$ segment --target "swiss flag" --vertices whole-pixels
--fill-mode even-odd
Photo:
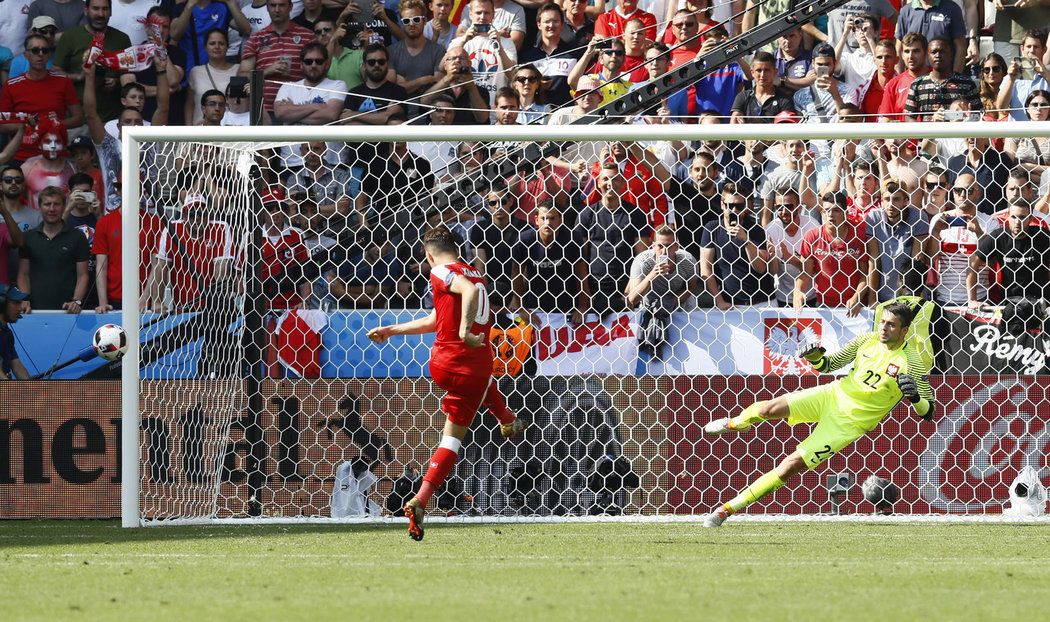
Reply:
[[[278,361],[297,376],[304,378],[319,378],[321,373],[320,356],[322,345],[321,331],[328,325],[328,315],[320,310],[305,310],[293,309],[282,315],[275,328]]]

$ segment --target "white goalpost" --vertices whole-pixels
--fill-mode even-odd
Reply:
[[[431,502],[427,521],[695,521],[795,450],[812,426],[765,421],[740,436],[705,437],[703,424],[764,400],[842,377],[816,374],[799,354],[814,339],[832,351],[872,329],[876,305],[904,292],[938,302],[933,324],[935,419],[928,424],[901,404],[874,430],[746,511],[752,520],[1041,520],[1008,511],[1020,492],[1035,495],[1050,475],[1050,337],[1045,337],[1046,301],[1017,294],[991,258],[977,273],[982,308],[967,308],[966,266],[983,239],[1008,226],[1010,197],[1017,193],[1045,214],[1050,176],[1024,162],[1024,141],[1050,136],[1045,122],[983,122],[677,125],[673,124],[325,127],[126,127],[122,129],[122,324],[129,339],[121,375],[122,526],[276,522],[380,522],[396,520],[438,441],[444,414],[426,366],[432,337],[395,338],[380,346],[364,337],[370,328],[429,314],[428,267],[418,248],[421,234],[443,224],[460,238],[463,259],[486,271],[493,314],[494,375],[512,410],[529,423],[523,436],[503,441],[494,417],[480,410],[449,480]],[[657,267],[643,252],[663,225],[673,228],[679,253],[661,285],[653,278],[633,297],[627,290]],[[863,170],[906,191],[906,214],[882,228],[879,184],[865,186]],[[847,215],[821,256],[804,233],[824,227],[822,204],[840,200]],[[869,476],[891,481],[900,499],[877,508],[861,491]],[[615,163],[621,190],[607,197],[600,180],[603,160]],[[986,155],[1016,138],[1020,162]],[[865,292],[856,306],[842,284]],[[792,296],[798,288],[807,304],[796,311]],[[974,193],[952,193],[961,182]]]

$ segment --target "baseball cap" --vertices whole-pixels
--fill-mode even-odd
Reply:
[[[773,122],[774,124],[783,123],[797,123],[801,122],[802,118],[797,112],[789,110],[783,110],[774,116]]]
[[[40,15],[33,19],[31,23],[31,29],[42,29],[46,27],[55,27],[57,30],[57,25],[55,21],[52,17],[45,15]]]
[[[29,295],[14,286],[4,285],[0,284],[0,296],[6,296],[7,300],[11,302],[21,302],[29,299]]]
[[[207,207],[208,201],[204,195],[198,193],[191,193],[186,196],[183,201],[182,206],[183,210],[198,206]]]
[[[71,141],[68,147],[69,151],[80,148],[86,149],[94,151],[94,146],[90,138],[86,136],[78,136]]]
[[[584,75],[578,81],[574,95],[578,97],[596,89],[600,88],[601,84],[597,78],[589,75]]]
[[[261,201],[264,206],[271,204],[279,204],[285,200],[286,196],[284,190],[278,186],[269,186],[266,192],[263,193],[261,197]]]

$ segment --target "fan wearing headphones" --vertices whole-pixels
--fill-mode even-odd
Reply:
[[[11,325],[19,320],[22,315],[22,303],[28,299],[28,295],[16,287],[0,284],[0,367],[2,367],[2,380],[12,379],[23,380],[29,379],[30,375],[20,360],[15,348],[15,338]]]

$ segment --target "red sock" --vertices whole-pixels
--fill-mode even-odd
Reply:
[[[430,461],[419,492],[416,497],[424,508],[434,493],[446,480],[457,459],[458,452],[445,447],[444,442],[435,452]]]
[[[515,419],[515,415],[507,408],[504,397],[499,390],[494,379],[490,385],[486,394],[483,404],[498,421],[501,424],[507,424],[512,423]]]

